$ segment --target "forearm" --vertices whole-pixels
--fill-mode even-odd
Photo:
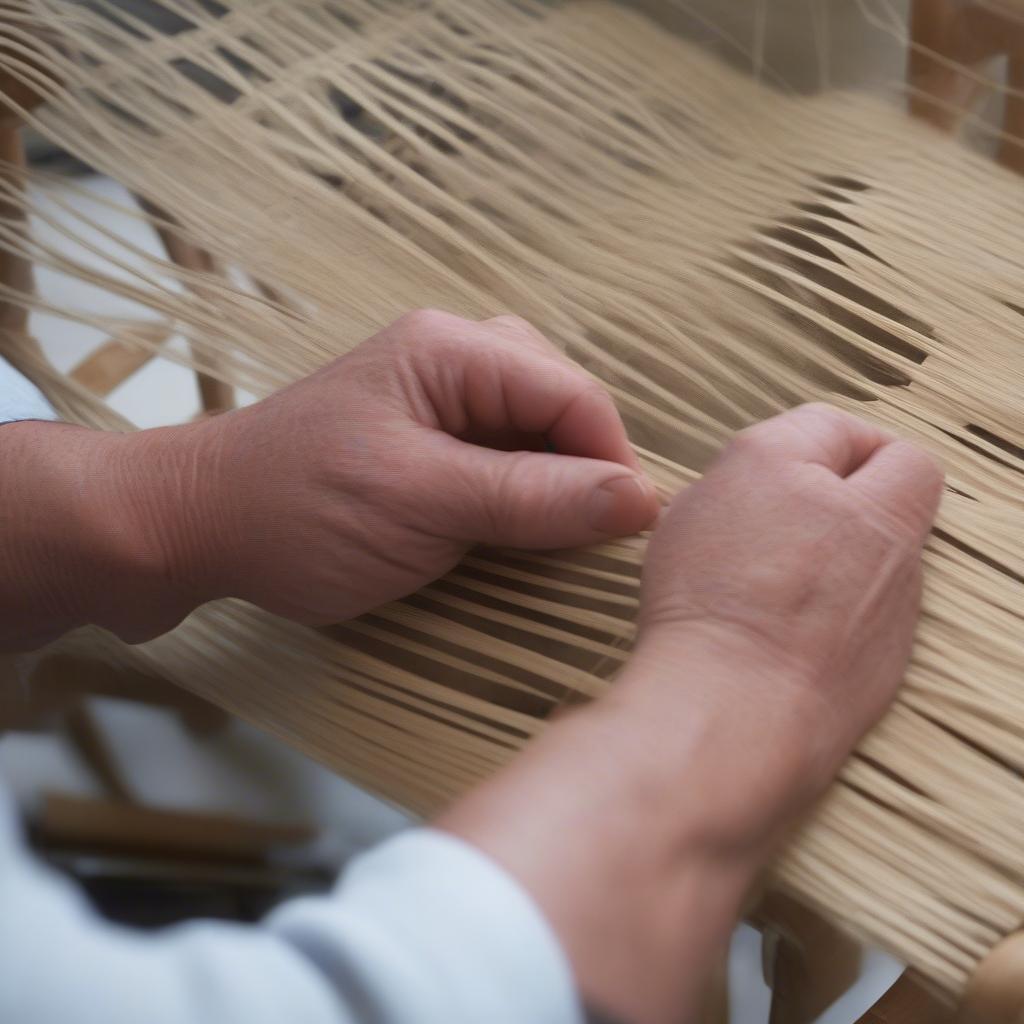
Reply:
[[[188,427],[131,434],[108,433],[60,423],[29,421],[5,424],[0,431],[0,644],[7,651],[36,647],[74,627],[94,622],[130,640],[144,639],[171,627],[206,597],[204,580],[197,568],[194,515],[186,510],[194,502],[181,481],[187,479],[179,462],[189,459]]]
[[[822,783],[794,784],[808,766],[796,742],[770,750],[758,742],[758,723],[744,717],[735,700],[716,699],[731,687],[756,684],[746,667],[731,662],[700,638],[693,639],[684,658],[665,659],[662,652],[642,652],[621,677],[611,697],[558,722],[507,770],[456,805],[438,824],[480,847],[513,874],[532,893],[564,944],[585,1000],[623,1024],[657,1024],[694,1019],[750,889],[785,831]],[[777,738],[799,736],[801,711],[795,698],[768,730]]]

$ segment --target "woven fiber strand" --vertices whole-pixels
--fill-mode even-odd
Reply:
[[[12,3],[22,28],[2,54],[3,67],[29,75],[41,23],[64,40],[45,57],[61,86],[32,78],[53,97],[33,123],[82,158],[175,215],[183,234],[264,286],[262,291],[150,260],[142,272],[91,258],[62,255],[0,224],[4,247],[132,300],[193,342],[198,365],[262,395],[313,370],[411,307],[437,306],[474,318],[511,310],[526,317],[610,387],[664,496],[695,477],[734,430],[804,400],[826,399],[920,441],[946,464],[949,488],[926,557],[926,597],[914,660],[894,709],[852,757],[832,791],[774,868],[774,881],[859,936],[885,947],[955,997],[981,958],[1024,919],[1024,642],[1021,382],[1024,378],[1024,213],[1020,180],[875,99],[850,93],[799,99],[768,90],[631,12],[606,3],[350,0],[237,0],[220,19],[183,0],[170,4],[188,28],[173,38],[63,2]],[[508,760],[558,706],[601,694],[628,653],[644,539],[632,537],[589,551],[538,555],[482,552],[421,594],[329,631],[305,630],[231,601],[203,608],[172,634],[132,651],[90,632],[63,646],[155,669],[407,807],[427,814]],[[73,419],[112,426],[112,415],[22,346],[14,355]],[[103,228],[66,209],[61,230],[84,240]],[[79,314],[77,318],[114,332],[125,325]],[[7,288],[4,299],[34,303]]]

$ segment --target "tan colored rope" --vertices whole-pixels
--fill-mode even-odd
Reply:
[[[194,27],[173,39],[116,28],[77,4],[26,0],[13,6],[61,30],[73,46],[47,55],[65,85],[34,123],[90,163],[175,215],[187,237],[269,287],[261,296],[148,259],[141,270],[63,254],[0,223],[0,245],[147,307],[190,339],[199,360],[232,383],[263,394],[312,370],[412,306],[438,306],[475,318],[511,310],[525,316],[610,386],[665,496],[694,477],[733,430],[805,399],[827,399],[919,440],[946,463],[950,490],[926,555],[926,599],[914,661],[896,707],[850,761],[826,801],[774,869],[777,882],[858,935],[887,947],[948,993],[961,993],[978,961],[1024,919],[1024,544],[1022,383],[1024,376],[1024,219],[1021,181],[876,100],[846,93],[801,100],[769,91],[632,13],[601,2],[553,8],[535,1],[240,0],[218,21],[184,0],[169,1]],[[156,669],[404,805],[428,813],[514,755],[557,706],[602,693],[627,651],[645,541],[636,537],[585,552],[542,555],[481,553],[422,594],[330,631],[313,632],[230,602],[202,609],[173,634],[133,651],[89,633],[67,643]],[[79,420],[103,424],[104,413],[26,352],[21,358]],[[103,226],[65,208],[58,217],[65,234],[94,239]],[[188,67],[220,80],[234,102],[217,99],[182,72]],[[32,73],[14,49],[1,56],[5,68]],[[113,332],[123,324],[79,316]]]

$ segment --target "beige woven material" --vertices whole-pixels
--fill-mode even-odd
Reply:
[[[921,441],[945,462],[950,487],[927,556],[925,608],[912,668],[895,708],[850,761],[828,799],[774,869],[777,882],[857,934],[886,947],[951,995],[961,992],[978,960],[1024,919],[1024,671],[1022,387],[1024,367],[1024,205],[1021,181],[879,101],[846,93],[799,100],[769,90],[639,17],[603,2],[551,10],[530,0],[446,0],[411,4],[363,0],[241,0],[218,22],[181,0],[196,26],[174,39],[118,31],[75,5],[26,2],[75,44],[47,56],[65,82],[37,123],[83,158],[176,215],[192,239],[288,299],[286,308],[211,275],[175,288],[170,266],[105,274],[3,231],[4,245],[140,302],[187,336],[224,378],[262,394],[315,368],[412,306],[436,306],[476,318],[511,310],[525,316],[609,385],[666,496],[693,477],[735,429],[806,399],[827,399]],[[132,652],[90,633],[68,642],[119,660],[140,660],[405,806],[428,813],[513,756],[556,706],[601,694],[628,652],[644,541],[633,537],[587,553],[476,555],[443,582],[348,625],[315,633],[230,602],[204,609],[173,634]],[[110,423],[110,417],[25,350],[19,358],[83,422]],[[191,67],[221,80],[235,100],[215,99],[183,72]],[[112,333],[124,325],[91,319]]]

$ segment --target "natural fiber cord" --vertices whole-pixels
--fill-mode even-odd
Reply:
[[[776,882],[857,934],[885,946],[951,995],[961,992],[978,960],[1024,920],[1024,440],[1024,207],[1021,180],[878,100],[846,93],[801,100],[773,92],[634,14],[603,2],[554,7],[532,0],[238,0],[218,19],[190,0],[169,1],[189,30],[159,37],[110,6],[109,19],[77,4],[22,0],[24,34],[4,49],[1,61],[53,95],[34,123],[83,159],[174,214],[185,235],[264,286],[264,292],[147,260],[145,272],[63,256],[0,222],[0,242],[13,251],[134,300],[193,343],[203,367],[261,394],[311,371],[409,308],[434,305],[475,318],[512,310],[526,317],[610,386],[666,497],[695,475],[735,429],[807,399],[827,399],[921,441],[946,464],[949,490],[926,554],[926,595],[915,659],[894,709],[855,754],[819,811],[775,867]],[[87,632],[64,646],[151,668],[275,733],[379,793],[426,813],[512,757],[557,706],[601,694],[627,654],[645,541],[633,537],[589,551],[542,555],[480,553],[423,593],[330,631],[309,631],[232,602],[204,608],[172,634],[134,651]],[[25,347],[17,357],[75,419],[103,425],[110,416]],[[45,52],[59,87],[32,70],[40,20],[62,41]],[[66,209],[61,228],[86,240],[103,228]],[[124,324],[79,317],[112,332]]]

